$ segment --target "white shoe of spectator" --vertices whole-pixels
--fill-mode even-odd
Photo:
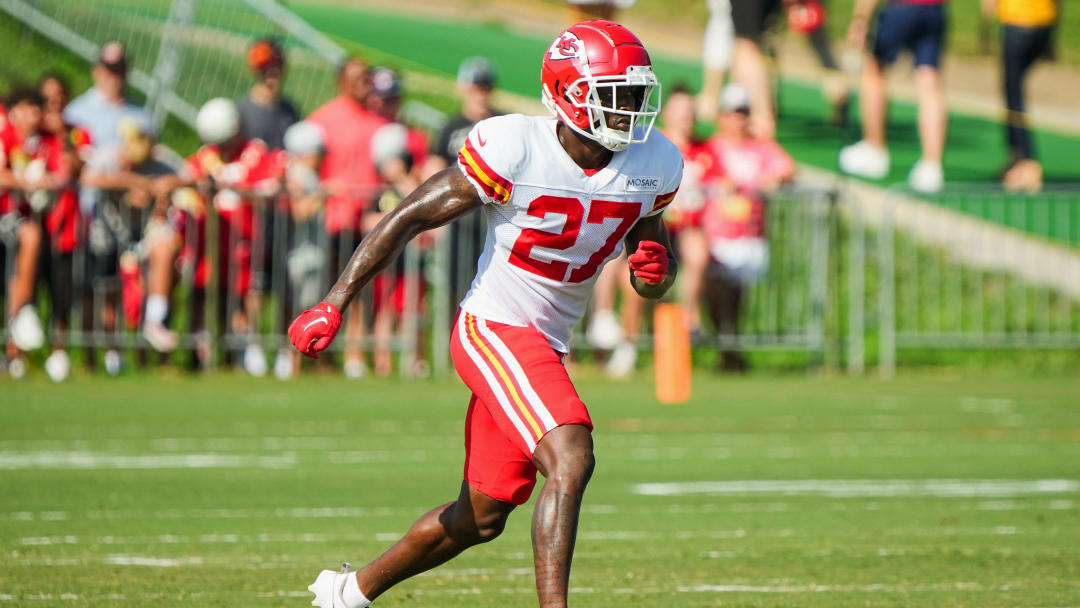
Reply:
[[[59,383],[67,379],[71,370],[71,362],[66,350],[59,349],[52,352],[45,361],[44,368],[49,377],[55,382]]]
[[[264,377],[268,370],[268,365],[266,356],[261,347],[253,343],[247,346],[244,352],[243,363],[245,370],[251,375],[255,377]]]
[[[17,380],[25,377],[28,367],[25,357],[19,355],[10,360],[7,365],[7,371],[12,378]]]
[[[349,379],[361,379],[366,375],[367,371],[366,366],[361,358],[352,357],[345,360],[343,367],[344,376]]]
[[[163,325],[162,323],[146,322],[143,328],[143,337],[156,352],[166,353],[170,352],[178,346],[179,338],[177,334]]]
[[[944,176],[942,164],[920,160],[913,167],[909,175],[908,181],[911,188],[917,192],[928,194],[932,194],[940,192],[944,187]]]
[[[119,375],[123,368],[123,362],[120,353],[114,349],[108,349],[104,356],[104,364],[107,375],[114,377]]]
[[[10,332],[12,341],[19,350],[26,351],[37,349],[43,345],[45,336],[40,320],[34,307],[30,305],[25,305],[19,310],[11,321]]]
[[[635,369],[637,358],[637,348],[632,342],[624,341],[615,347],[610,358],[605,367],[605,373],[609,376],[617,378],[624,378],[630,375]]]
[[[864,140],[842,148],[839,155],[839,166],[842,171],[849,174],[870,179],[883,179],[888,175],[890,167],[890,157],[887,149],[880,148]]]
[[[614,312],[610,310],[595,310],[586,332],[586,340],[595,347],[606,350],[613,349],[622,342],[624,332]]]
[[[274,367],[274,375],[280,380],[285,381],[289,380],[294,376],[295,364],[295,359],[292,350],[288,348],[281,348],[278,352],[275,358]]]

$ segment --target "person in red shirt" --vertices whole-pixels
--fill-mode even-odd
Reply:
[[[683,179],[678,193],[665,214],[669,232],[675,237],[682,265],[682,275],[680,283],[680,298],[684,307],[688,326],[692,333],[700,328],[700,304],[705,268],[709,258],[708,247],[701,223],[705,205],[705,187],[717,168],[717,163],[710,146],[694,133],[695,116],[693,97],[688,87],[676,85],[668,96],[662,117],[664,121],[663,133],[680,148],[684,161]]]
[[[77,200],[70,186],[72,171],[63,140],[42,128],[44,103],[37,90],[27,89],[14,92],[9,99],[8,125],[0,133],[0,228],[9,242],[15,241],[14,268],[8,287],[8,314],[11,339],[7,345],[10,372],[14,377],[25,374],[26,364],[20,353],[42,346],[44,335],[37,313],[31,303],[44,238],[42,223],[59,228],[59,224],[70,220],[70,207],[77,209]]]
[[[197,129],[204,145],[188,158],[175,186],[181,188],[194,186],[199,194],[193,196],[189,189],[179,195],[181,213],[176,216],[176,225],[185,239],[181,258],[194,265],[195,310],[192,315],[193,331],[202,334],[203,307],[212,272],[217,276],[219,293],[218,322],[234,334],[249,335],[254,331],[264,280],[258,275],[259,249],[256,206],[268,203],[280,191],[286,158],[281,150],[270,150],[262,140],[247,138],[243,132],[234,101],[218,98],[205,103],[197,118]],[[218,215],[218,267],[212,271],[206,249],[206,217],[211,210]],[[251,340],[245,349],[243,359],[244,368],[254,376],[265,375],[268,363],[261,348]],[[196,351],[199,358],[207,357],[208,353],[202,345]]]
[[[775,141],[754,138],[751,132],[751,101],[748,92],[741,85],[733,84],[724,89],[722,107],[718,122],[718,133],[709,140],[708,145],[717,165],[709,181],[708,197],[701,220],[711,256],[706,273],[706,297],[709,303],[710,315],[720,335],[732,339],[737,337],[741,304],[746,288],[764,275],[768,268],[769,252],[765,232],[765,196],[794,177],[795,167],[793,160]],[[726,348],[721,355],[724,369],[743,371],[747,365],[737,349]]]
[[[369,66],[363,59],[351,58],[342,63],[338,77],[338,95],[311,114],[307,119],[323,128],[326,154],[323,160],[321,172],[324,187],[328,193],[324,213],[326,230],[329,236],[329,260],[328,276],[336,276],[360,239],[362,213],[371,207],[373,198],[381,183],[370,154],[371,142],[375,132],[388,121],[365,107],[372,89],[372,74]],[[363,306],[358,302],[351,310],[346,335],[345,373],[350,377],[361,377],[366,370],[359,344],[365,334]]]

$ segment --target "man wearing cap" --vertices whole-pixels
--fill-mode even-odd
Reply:
[[[397,122],[408,126],[401,112],[401,104],[403,93],[403,83],[401,75],[393,68],[381,66],[375,69],[372,75],[372,90],[367,102],[369,110],[382,117],[389,123]],[[407,136],[406,149],[412,160],[413,165],[416,169],[412,173],[417,180],[421,179],[421,169],[426,161],[429,146],[427,138],[424,132],[414,128],[409,128]]]
[[[125,48],[120,42],[112,41],[101,46],[99,61],[92,69],[93,87],[72,101],[65,109],[63,115],[65,122],[88,130],[95,147],[100,149],[123,143],[118,125],[126,118],[137,122],[141,128],[149,129],[153,122],[148,112],[125,97],[124,92],[128,67]]]
[[[250,47],[247,57],[249,66],[256,77],[257,81],[247,95],[236,100],[236,104],[245,132],[248,136],[262,140],[272,149],[281,149],[284,144],[284,133],[293,124],[299,120],[299,115],[294,105],[281,93],[285,64],[284,54],[278,42],[272,39],[264,39],[256,42]]]
[[[120,212],[127,209],[119,200],[124,192],[145,187],[145,179],[129,171],[123,171],[111,160],[122,156],[128,145],[128,133],[140,133],[151,139],[154,135],[154,126],[149,112],[126,97],[124,93],[128,68],[125,46],[119,41],[110,41],[101,46],[98,61],[91,70],[94,86],[72,101],[63,111],[64,123],[87,130],[93,146],[83,177],[94,175],[92,180],[83,182],[80,192],[80,209],[87,218],[89,255],[85,256],[87,266],[84,272],[83,294],[85,306],[101,317],[101,323],[109,330],[115,326],[115,306],[112,297],[106,297],[104,306],[98,309],[90,305],[94,300],[90,288],[96,277],[117,275],[120,243],[127,239],[117,237],[117,228],[122,224]],[[111,376],[120,372],[122,360],[118,350],[111,344],[105,355],[105,369]],[[116,195],[116,204],[105,205],[106,191]],[[83,321],[90,324],[93,319],[87,318]]]
[[[372,75],[370,67],[363,59],[354,57],[346,60],[338,70],[339,94],[310,115],[307,119],[322,128],[326,153],[321,168],[323,185],[328,194],[324,209],[325,227],[329,237],[329,276],[335,276],[344,265],[353,249],[360,239],[361,215],[371,204],[380,182],[370,153],[371,141],[376,130],[388,122],[365,106],[372,89]],[[366,373],[361,351],[352,345],[358,344],[364,332],[362,304],[350,310],[345,359],[346,376],[357,378]]]
[[[795,173],[795,162],[776,141],[754,137],[750,121],[753,100],[746,88],[732,83],[723,90],[716,134],[707,143],[715,160],[714,170],[707,183],[707,198],[700,221],[711,253],[705,273],[705,291],[711,317],[720,335],[732,338],[737,337],[742,300],[749,287],[767,272],[769,261],[769,250],[766,238],[766,197],[783,183],[792,179]],[[746,363],[738,349],[728,348],[722,352],[721,366],[728,371],[745,371]]]
[[[425,178],[457,162],[458,155],[469,133],[477,122],[504,113],[491,107],[492,93],[496,83],[496,73],[493,64],[485,57],[472,57],[464,60],[460,65],[457,77],[457,88],[462,101],[461,112],[449,120],[437,137],[423,172]],[[450,297],[455,305],[464,297],[476,268],[483,247],[485,235],[484,221],[481,213],[476,211],[448,226],[451,256],[450,263]]]

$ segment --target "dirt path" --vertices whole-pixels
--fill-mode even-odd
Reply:
[[[429,18],[440,17],[479,21],[496,21],[511,29],[531,35],[555,35],[567,22],[570,14],[562,8],[533,0],[349,0],[321,0],[321,2],[357,6],[397,13],[406,12]],[[1044,64],[1035,69],[1029,81],[1030,114],[1034,123],[1040,126],[1080,133],[1080,70],[1052,64]],[[999,63],[992,58],[948,57],[945,69],[950,108],[998,119],[1003,113]],[[648,41],[651,48],[696,62],[701,54],[703,24],[687,23],[676,18],[664,23],[639,18],[631,11],[624,13],[623,22]],[[785,75],[797,80],[819,81],[820,71],[806,44],[795,36],[787,36],[781,44],[782,70]],[[891,73],[892,90],[897,98],[913,100],[916,92],[910,80],[910,69],[900,64]]]

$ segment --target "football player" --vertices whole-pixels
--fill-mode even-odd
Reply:
[[[506,115],[479,121],[468,136],[454,165],[432,176],[383,219],[361,243],[324,301],[299,316],[288,329],[292,343],[309,357],[328,347],[341,324],[341,311],[367,282],[388,266],[409,239],[481,207],[487,223],[486,243],[471,290],[465,297],[451,339],[451,353],[457,371],[472,392],[467,416],[464,478],[458,498],[424,514],[396,544],[358,572],[324,570],[309,588],[316,595],[313,605],[329,608],[364,608],[398,582],[442,564],[472,546],[498,537],[512,511],[531,496],[538,471],[548,478],[536,501],[532,527],[537,593],[542,607],[565,607],[580,504],[594,465],[591,418],[563,367],[573,327],[582,316],[599,269],[627,246],[632,284],[641,296],[659,299],[673,283],[677,268],[660,213],[674,197],[683,172],[680,151],[661,134],[651,132],[659,104],[659,85],[640,39],[622,26],[606,21],[588,21],[572,26],[559,35],[544,55],[541,73],[542,99],[555,118]]]

